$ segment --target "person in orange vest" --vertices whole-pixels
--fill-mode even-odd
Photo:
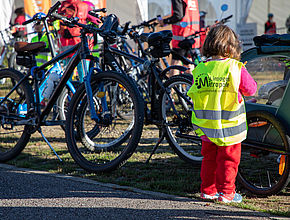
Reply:
[[[92,16],[88,16],[88,11],[91,9],[87,3],[80,0],[66,0],[62,1],[61,5],[58,10],[58,13],[70,18],[71,17],[78,17],[79,19],[78,23],[86,24],[88,20],[89,20],[93,17]],[[81,42],[80,35],[81,28],[77,26],[73,27],[68,27],[64,25],[63,26],[61,21],[60,25],[60,29],[59,32],[61,37],[60,40],[61,44],[60,47],[63,51]],[[81,63],[77,66],[78,75],[80,83],[81,82],[83,82],[84,72]],[[66,63],[69,60],[65,60]]]
[[[266,23],[265,24],[265,31],[264,33],[269,35],[276,34],[276,24],[273,20],[274,15],[271,13],[268,14],[268,19]]]
[[[243,63],[239,62],[241,50],[240,44],[236,34],[228,26],[219,24],[212,28],[209,32],[206,38],[202,49],[203,55],[209,59],[200,63],[193,71],[193,84],[187,94],[192,100],[194,108],[192,112],[192,122],[196,132],[201,137],[202,143],[201,153],[203,157],[201,168],[201,199],[217,199],[222,202],[242,202],[242,196],[235,192],[235,182],[241,155],[241,142],[246,139],[247,131],[246,115],[243,95],[250,96],[255,94],[257,87],[256,83],[246,69]]]
[[[160,26],[163,26],[167,24],[172,24],[172,30],[173,34],[172,45],[173,49],[179,54],[183,56],[187,56],[186,51],[178,47],[178,43],[186,37],[194,33],[199,30],[199,19],[198,0],[171,0],[172,4],[172,16],[168,18],[159,20]],[[173,54],[172,58],[171,65],[177,65],[181,63]],[[197,37],[195,42],[194,47],[199,48],[199,40]],[[174,72],[170,74],[176,75],[179,72]]]

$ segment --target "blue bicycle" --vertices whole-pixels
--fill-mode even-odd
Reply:
[[[54,152],[56,153],[42,133],[41,126],[47,126],[64,125],[65,121],[57,120],[50,120],[49,115],[62,91],[65,87],[77,65],[81,62],[86,72],[83,84],[78,88],[71,101],[72,108],[76,110],[76,118],[69,117],[66,121],[66,138],[69,151],[73,159],[83,168],[91,172],[107,171],[115,169],[124,163],[131,155],[137,146],[142,132],[144,116],[144,104],[136,86],[130,78],[123,74],[110,71],[105,72],[100,69],[98,58],[91,55],[88,46],[87,33],[110,35],[107,29],[111,27],[109,23],[102,28],[97,28],[93,26],[78,23],[77,19],[69,19],[54,13],[61,3],[57,2],[48,12],[47,17],[53,17],[61,19],[64,25],[78,25],[82,27],[80,43],[61,53],[39,67],[36,66],[35,55],[45,47],[45,42],[30,43],[18,41],[15,45],[15,49],[18,54],[18,62],[31,69],[26,75],[13,69],[6,69],[0,70],[0,80],[5,79],[5,83],[0,85],[0,161],[4,162],[12,159],[20,154],[29,141],[31,134],[38,131]],[[43,76],[46,68],[57,63],[64,58],[74,53],[76,54],[69,62],[45,106],[41,105],[40,85],[46,77]],[[130,100],[131,119],[125,119],[118,117],[117,112],[118,108],[117,97],[121,93],[125,93]],[[90,61],[89,68],[86,68],[86,60]]]

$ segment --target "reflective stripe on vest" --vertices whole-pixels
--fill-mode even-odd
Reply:
[[[187,27],[188,26],[194,25],[195,24],[199,24],[199,21],[192,21],[188,22],[182,21],[183,22],[178,22],[173,25],[179,26],[183,28]]]
[[[51,57],[49,52],[39,52],[35,57],[37,64],[37,66],[39,66],[48,61],[52,58]],[[44,48],[48,48],[49,45],[47,35],[48,34],[44,33],[41,38],[40,41],[38,37],[38,36],[33,37],[31,41],[32,42],[39,42],[41,41],[46,43],[46,47]],[[51,35],[52,37],[54,36],[52,35]]]
[[[37,66],[39,66],[48,61],[51,59],[50,53],[46,52],[42,52],[38,53],[35,57],[37,64]]]
[[[247,126],[246,122],[243,122],[243,123],[234,127],[224,128],[220,129],[216,129],[206,128],[200,127],[202,131],[206,134],[208,138],[225,138],[233,136],[238,135],[243,132],[245,131],[245,129]]]
[[[192,122],[198,130],[197,131],[198,135],[206,135],[211,141],[220,146],[226,146],[242,142],[246,138],[247,128],[244,101],[240,103],[238,99],[238,95],[242,63],[232,59],[224,59],[226,60],[215,61],[211,61],[204,63],[200,63],[193,71],[194,83],[188,92],[188,96],[192,98],[194,109],[192,116]]]
[[[220,119],[228,120],[240,115],[241,114],[245,113],[245,109],[244,106],[241,106],[238,110],[234,111],[228,111],[224,110],[220,111],[210,110],[194,110],[195,116],[198,118],[202,119],[217,120],[222,120]]]
[[[198,1],[196,0],[183,0],[186,4],[185,14],[181,21],[178,22],[174,24],[172,24],[172,30],[173,34],[172,45],[173,48],[178,48],[178,43],[186,37],[192,34],[196,31],[199,31],[199,18]],[[196,42],[194,46],[199,48],[199,38],[195,38]],[[172,13],[173,15],[173,10]]]
[[[177,36],[173,35],[172,39],[178,41],[184,40],[186,38],[182,36]]]

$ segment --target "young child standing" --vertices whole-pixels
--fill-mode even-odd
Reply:
[[[203,159],[201,169],[201,198],[206,199],[216,199],[223,202],[242,202],[242,196],[235,192],[235,184],[241,153],[241,142],[246,138],[247,132],[246,116],[243,95],[247,96],[254,95],[257,89],[257,85],[242,63],[238,61],[240,57],[240,44],[236,34],[228,27],[224,25],[217,25],[210,30],[205,40],[202,50],[203,54],[208,60],[199,64],[193,71],[193,84],[188,92],[188,96],[192,99],[194,107],[192,115],[192,121],[197,133],[202,138],[202,151]]]

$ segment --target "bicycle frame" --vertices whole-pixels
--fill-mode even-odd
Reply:
[[[131,54],[127,53],[115,48],[111,47],[104,41],[103,55],[104,57],[102,65],[104,69],[105,64],[110,65],[113,70],[126,74],[119,63],[114,56],[115,55],[122,57],[124,57],[128,59],[133,60],[146,66],[146,68],[150,73],[148,78],[149,92],[149,96],[152,97],[151,104],[150,119],[149,119],[148,111],[145,111],[146,116],[148,124],[153,123],[160,125],[162,124],[162,122],[153,120],[157,113],[152,110],[157,103],[154,96],[157,90],[157,86],[162,90],[166,91],[167,95],[170,97],[170,92],[166,90],[166,89],[163,85],[161,78],[166,78],[166,74],[170,69],[174,68],[182,70],[186,70],[186,68],[182,68],[178,66],[173,66],[166,69],[162,71],[158,70],[155,66],[155,62],[158,62],[158,59],[153,60],[149,61],[147,57],[143,59]],[[169,97],[169,102],[178,118],[180,117],[175,107],[172,102],[171,98]],[[144,49],[142,48],[143,53],[144,55]],[[191,102],[188,100],[189,104]]]
[[[82,42],[78,44],[58,55],[53,58],[39,67],[35,67],[31,72],[23,77],[12,89],[0,102],[0,105],[15,91],[24,80],[28,80],[28,78],[32,75],[34,76],[35,96],[35,100],[36,106],[29,106],[28,109],[32,107],[36,108],[37,113],[39,118],[39,125],[58,125],[63,122],[56,122],[52,123],[46,122],[46,118],[53,107],[59,95],[66,85],[70,78],[72,72],[77,64],[81,61],[83,62],[83,66],[85,67],[85,62],[83,59],[95,60],[96,58],[88,54],[91,52],[89,51],[86,39],[85,32],[82,37]],[[42,75],[42,71],[46,69],[49,66],[55,63],[69,55],[76,52],[76,55],[71,58],[59,82],[47,103],[42,112],[41,111],[40,101],[39,82],[41,81],[41,77],[37,77]],[[91,114],[92,119],[97,120],[98,118],[94,108],[93,101],[92,92],[88,92],[89,103]],[[85,77],[85,83],[87,91],[92,91],[89,83],[94,70],[101,71],[97,68],[91,68],[88,72]],[[23,124],[26,123],[22,116],[21,120]],[[86,71],[86,67],[84,70]]]

